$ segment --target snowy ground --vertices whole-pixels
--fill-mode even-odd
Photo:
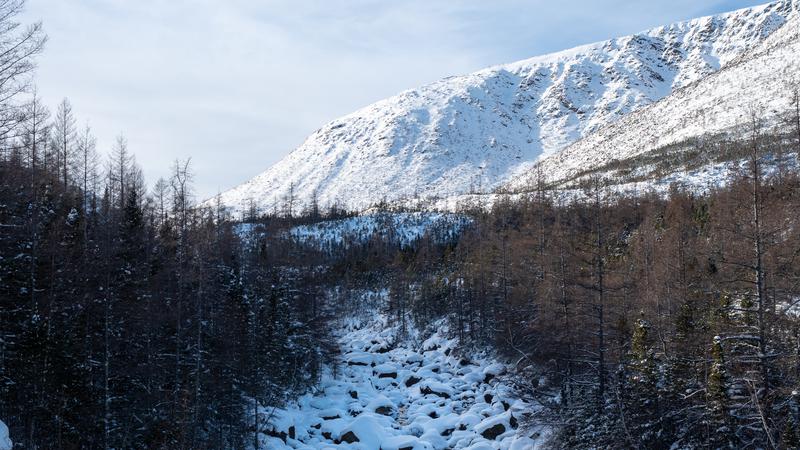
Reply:
[[[373,319],[369,321],[349,320],[344,323],[339,340],[342,352],[337,368],[324,376],[318,392],[303,396],[293,405],[283,411],[265,407],[261,412],[271,422],[263,428],[262,448],[271,449],[431,450],[446,449],[496,450],[501,449],[523,450],[535,449],[543,440],[547,428],[530,428],[521,426],[524,415],[535,410],[535,406],[514,398],[513,393],[501,382],[505,366],[485,360],[473,360],[454,355],[454,342],[435,334],[417,345],[411,339],[395,342],[396,330],[386,326],[385,319]]]
[[[0,450],[11,450],[13,446],[12,442],[9,437],[9,431],[6,425],[0,420]]]

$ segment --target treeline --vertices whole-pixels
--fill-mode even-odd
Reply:
[[[45,42],[40,23],[24,29],[16,20],[24,0],[0,1],[0,275],[0,419],[8,425],[14,443],[21,448],[242,448],[258,441],[259,424],[268,420],[270,409],[315,383],[322,362],[330,350],[325,311],[317,306],[317,271],[299,269],[286,242],[243,240],[222,207],[200,208],[193,204],[191,171],[188,161],[176,161],[170,178],[148,187],[124,138],[118,139],[108,159],[100,156],[90,129],[79,127],[70,103],[65,99],[52,115],[30,84],[35,58]]]
[[[326,349],[325,312],[315,306],[318,295],[312,273],[287,265],[289,250],[277,248],[278,242],[242,241],[221,207],[214,210],[192,207],[189,164],[176,162],[170,181],[159,180],[149,194],[123,140],[119,140],[105,170],[94,163],[83,170],[71,170],[76,162],[91,160],[73,132],[65,133],[68,150],[82,149],[58,159],[53,144],[39,144],[25,131],[18,145],[4,149],[0,166],[0,415],[10,428],[15,442],[27,448],[236,448],[257,439],[255,420],[269,411],[254,409],[276,405],[313,383]],[[87,182],[83,174],[98,174]],[[97,189],[85,191],[87,183]]]
[[[422,327],[438,317],[447,317],[451,330],[466,347],[494,346],[516,366],[514,379],[521,393],[547,406],[533,421],[551,423],[560,431],[552,445],[571,448],[791,448],[800,447],[800,407],[797,389],[800,377],[800,181],[797,169],[798,139],[769,135],[755,119],[736,147],[749,149],[735,176],[705,195],[674,186],[668,195],[618,196],[602,178],[592,177],[567,202],[563,194],[540,187],[522,201],[496,203],[490,212],[473,211],[474,225],[455,245],[440,247],[422,245],[413,252],[400,252],[394,260],[392,311],[399,320],[409,315]]]

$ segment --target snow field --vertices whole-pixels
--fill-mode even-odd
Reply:
[[[9,436],[9,431],[6,425],[0,420],[0,450],[10,450],[13,448],[13,444]]]
[[[339,367],[324,377],[318,392],[301,397],[293,406],[278,410],[266,409],[262,412],[273,419],[263,427],[262,448],[279,450],[302,449],[398,450],[481,449],[535,449],[542,441],[547,429],[522,429],[522,418],[537,407],[517,399],[500,378],[506,369],[503,365],[454,355],[454,342],[437,333],[418,345],[405,341],[395,342],[395,328],[387,327],[383,319],[368,322],[348,321],[340,336],[341,354]]]

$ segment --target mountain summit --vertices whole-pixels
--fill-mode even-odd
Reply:
[[[297,209],[315,202],[322,206],[334,204],[358,211],[385,200],[392,201],[410,197],[435,198],[477,192],[488,192],[516,178],[543,157],[550,156],[602,128],[722,69],[758,46],[785,24],[797,5],[789,0],[659,27],[644,32],[445,79],[378,102],[323,126],[288,156],[253,179],[220,195],[224,204],[238,210],[253,202],[267,212],[291,200]]]

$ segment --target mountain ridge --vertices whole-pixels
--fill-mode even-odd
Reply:
[[[381,202],[413,197],[430,198],[490,191],[517,178],[544,156],[550,156],[598,130],[705,77],[741,57],[782,26],[793,9],[794,2],[783,1],[653,28],[647,31],[488,68],[466,75],[449,77],[372,104],[324,125],[288,156],[255,178],[221,195],[221,202],[238,210],[252,203],[266,211],[276,211],[287,202],[299,209],[313,204],[338,206],[358,211]]]
[[[747,120],[748,108],[762,109],[759,115],[763,125],[779,119],[788,107],[788,95],[782,95],[781,90],[786,88],[787,82],[800,82],[800,76],[790,80],[790,73],[800,73],[800,3],[795,2],[787,19],[786,24],[754,48],[718,71],[683,88],[660,100],[637,111],[570,145],[563,150],[540,161],[537,172],[544,174],[544,181],[551,183],[564,183],[579,175],[582,170],[643,155],[651,151],[710,135],[730,135]],[[531,174],[512,181],[506,188],[516,190],[532,182]]]

